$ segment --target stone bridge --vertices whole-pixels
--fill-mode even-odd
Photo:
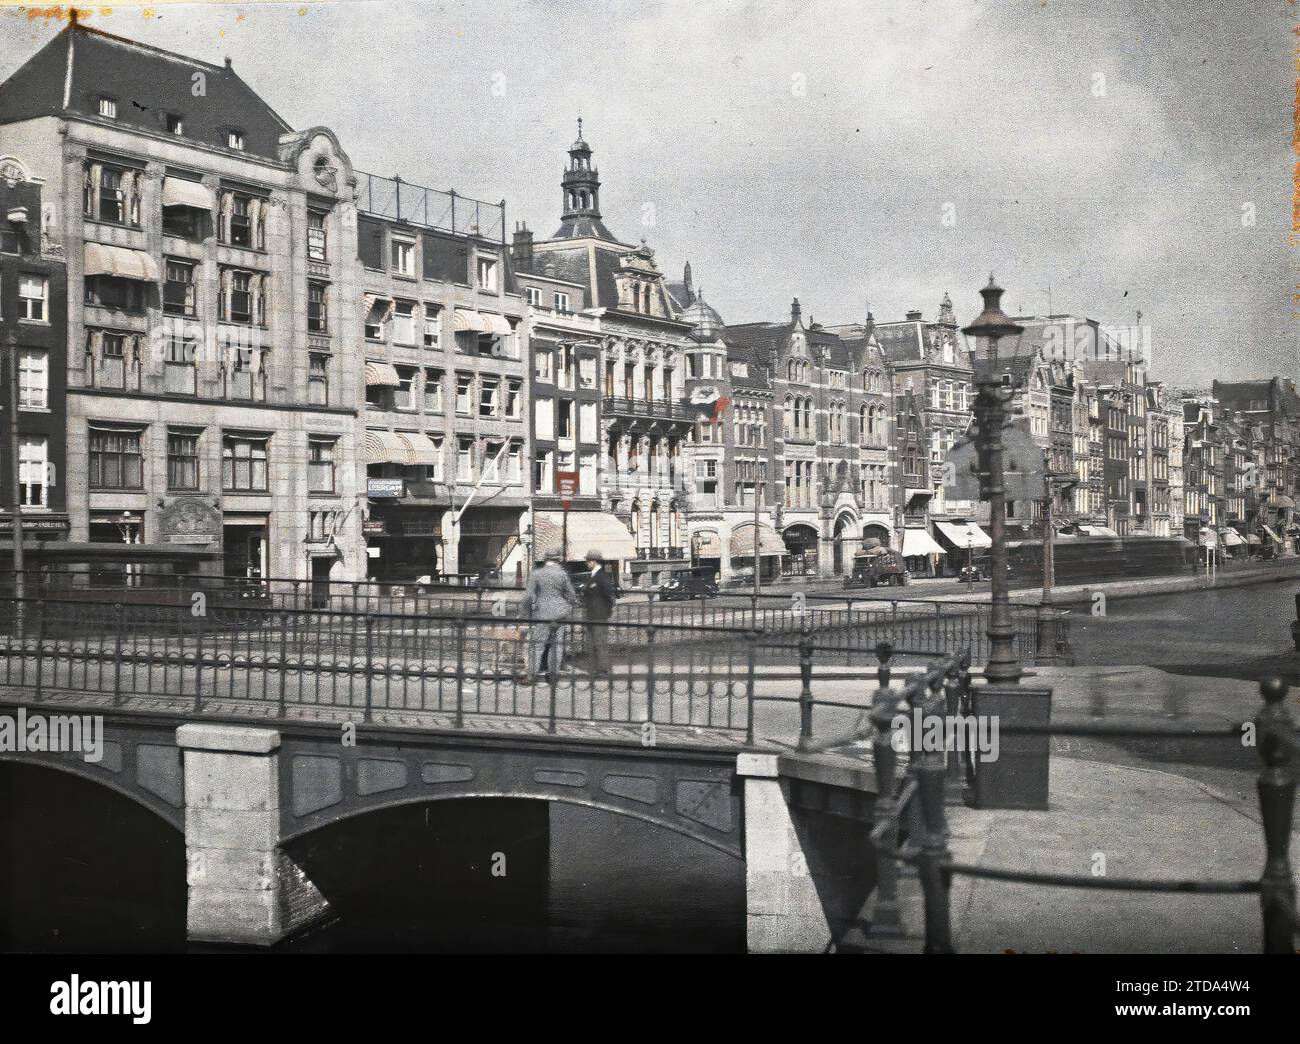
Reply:
[[[783,748],[710,734],[693,743],[676,734],[643,744],[637,730],[595,726],[552,737],[520,723],[492,733],[293,720],[255,721],[94,706],[15,702],[12,694],[0,698],[0,716],[15,723],[82,713],[102,716],[102,758],[90,762],[77,753],[5,749],[0,759],[72,773],[135,801],[184,834],[188,867],[187,933],[195,941],[271,945],[328,915],[328,902],[285,849],[289,843],[342,820],[399,805],[441,800],[510,798],[574,804],[637,819],[718,850],[745,864],[748,943],[754,951],[825,952],[859,919],[875,878],[868,836],[874,797],[869,765],[849,758],[802,755]]]

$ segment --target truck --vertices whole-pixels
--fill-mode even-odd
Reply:
[[[901,586],[908,582],[909,576],[901,552],[881,545],[878,539],[870,538],[864,548],[855,552],[851,572],[845,577],[844,588],[873,587],[880,585]]]

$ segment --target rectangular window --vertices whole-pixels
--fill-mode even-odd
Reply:
[[[114,309],[137,312],[143,310],[144,306],[143,284],[137,281],[106,276],[94,276],[85,278],[85,299],[86,303]]]
[[[329,387],[328,370],[329,356],[321,353],[312,353],[309,357],[308,388],[309,396],[309,402],[316,405],[327,405],[329,401]]]
[[[481,380],[479,399],[479,416],[483,418],[491,418],[499,416],[500,379],[495,377],[483,376]]]
[[[527,298],[530,305],[534,307],[541,307],[542,303],[542,293],[539,288],[530,286],[526,288]]]
[[[19,495],[20,505],[24,507],[48,507],[47,487],[48,473],[48,442],[44,436],[24,436],[19,443]]]
[[[519,378],[507,379],[506,404],[506,417],[518,420],[521,416],[522,392],[522,382]]]
[[[579,494],[586,496],[596,495],[596,473],[597,459],[595,453],[585,453],[580,456],[579,463]]]
[[[466,482],[472,481],[473,453],[473,438],[462,436],[458,438],[457,455],[457,468],[456,477],[457,481]]]
[[[553,483],[554,459],[553,450],[538,451],[534,464],[534,491],[539,494],[549,494],[554,492]]]
[[[486,440],[484,450],[484,482],[497,484],[501,482],[500,474],[500,458],[504,456],[505,442],[498,440]]]
[[[456,413],[462,415],[469,415],[471,411],[472,374],[458,373],[456,377]]]
[[[442,413],[444,408],[443,393],[443,370],[425,369],[423,389],[424,397],[424,410],[426,414],[435,413]]]
[[[554,296],[555,298],[555,311],[567,314],[570,310],[569,299],[569,293],[556,292]]]
[[[581,442],[594,445],[598,440],[597,425],[597,414],[596,403],[592,401],[585,401],[579,404],[579,427],[578,436]]]
[[[250,247],[254,244],[253,231],[253,201],[251,197],[231,194],[231,210],[229,220],[229,243],[235,246]]]
[[[579,386],[584,389],[595,389],[597,380],[596,357],[588,355],[582,355],[579,359],[578,367],[579,381]]]
[[[566,440],[573,440],[576,434],[575,427],[575,404],[573,399],[560,399],[558,413],[558,438]]]
[[[252,437],[226,435],[223,439],[223,489],[228,491],[265,492],[268,488],[268,436]]]
[[[414,260],[415,252],[413,242],[394,238],[391,242],[391,268],[399,274],[411,277],[415,276]]]
[[[167,434],[167,484],[169,490],[195,490],[199,488],[199,455],[198,448],[199,436],[197,432],[186,432],[174,431]]]
[[[436,349],[439,345],[439,312],[437,306],[424,304],[423,344],[426,349]]]
[[[194,275],[195,265],[187,262],[168,259],[165,264],[165,281],[163,291],[163,311],[168,314],[188,316],[196,316],[196,302]]]
[[[434,446],[436,457],[435,462],[426,466],[425,474],[428,481],[442,482],[444,478],[443,457],[443,436],[439,434],[430,434],[429,437]]]
[[[89,484],[91,489],[143,489],[142,477],[143,473],[141,445],[142,431],[127,431],[103,429],[91,429],[89,440]]]
[[[308,445],[309,452],[308,461],[308,490],[313,493],[333,493],[335,489],[335,459],[336,439],[310,437]]]
[[[379,299],[372,303],[366,317],[364,325],[364,336],[371,340],[384,340],[383,326],[387,318],[390,302],[386,299]]]
[[[46,277],[27,274],[19,274],[19,319],[23,320],[44,322],[48,321],[48,281]]]
[[[534,354],[534,374],[535,380],[546,383],[553,383],[552,371],[553,353],[549,350],[538,349]]]
[[[398,388],[394,389],[393,408],[399,411],[414,411],[416,406],[413,389],[417,369],[413,367],[400,366],[395,368],[400,382]]]
[[[102,117],[110,119],[116,119],[117,115],[117,103],[115,99],[101,96],[98,100],[98,114]]]
[[[398,300],[395,304],[392,324],[394,344],[412,345],[416,343],[414,319],[414,302]]]
[[[326,215],[324,212],[309,210],[307,221],[307,247],[309,260],[322,261],[327,261]]]
[[[245,147],[245,139],[242,131],[235,129],[229,129],[226,133],[226,143],[227,147],[234,150],[243,151]]]
[[[326,300],[326,284],[318,282],[308,282],[308,291],[307,325],[309,332],[324,333],[328,332],[328,320]]]
[[[554,440],[554,400],[548,397],[538,397],[534,401],[535,435],[536,439],[549,440]]]
[[[45,409],[48,405],[49,364],[47,351],[39,349],[23,349],[19,357],[19,408]]]
[[[184,126],[183,117],[177,114],[167,114],[165,117],[165,127],[168,133],[179,136],[184,134]]]
[[[493,258],[479,257],[477,261],[477,276],[478,286],[482,289],[490,291],[497,291],[497,261]]]
[[[229,272],[230,286],[226,319],[239,323],[251,323],[253,319],[252,292],[252,277],[248,272]]]

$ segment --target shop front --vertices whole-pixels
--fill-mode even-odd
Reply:
[[[933,524],[937,541],[946,553],[943,560],[946,575],[956,576],[962,567],[973,564],[979,559],[986,558],[992,546],[992,540],[982,528],[974,522],[948,521],[935,520]]]
[[[608,512],[584,510],[567,512],[567,551],[565,513],[553,511],[534,511],[532,556],[534,563],[551,551],[559,551],[568,565],[581,564],[586,554],[593,550],[601,555],[612,574],[620,576],[637,556],[636,542],[625,524]]]
[[[368,579],[392,583],[411,583],[424,576],[435,578],[442,574],[443,557],[441,518],[444,510],[431,506],[402,503],[406,484],[400,479],[370,479],[368,483],[369,506],[368,515],[362,522],[362,532],[366,545]]]
[[[788,557],[782,574],[789,576],[817,575],[818,571],[819,552],[818,547],[818,532],[812,525],[797,523],[787,527],[782,534],[785,551]]]
[[[761,582],[772,582],[780,577],[783,559],[788,552],[786,544],[771,526],[759,522],[758,531],[758,552]],[[730,558],[733,571],[748,576],[752,581],[754,561],[754,522],[737,525],[733,528],[730,538]]]
[[[939,575],[939,564],[946,555],[944,548],[937,543],[925,528],[908,527],[904,529],[901,550],[908,570],[913,576],[930,577]]]

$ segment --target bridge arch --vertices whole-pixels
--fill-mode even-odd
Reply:
[[[183,802],[177,803],[141,785],[140,779],[128,777],[120,771],[114,771],[113,767],[100,767],[100,763],[85,762],[79,758],[63,754],[42,752],[12,752],[0,752],[0,764],[33,767],[75,777],[90,784],[105,788],[146,810],[183,835],[185,830],[185,814]]]

